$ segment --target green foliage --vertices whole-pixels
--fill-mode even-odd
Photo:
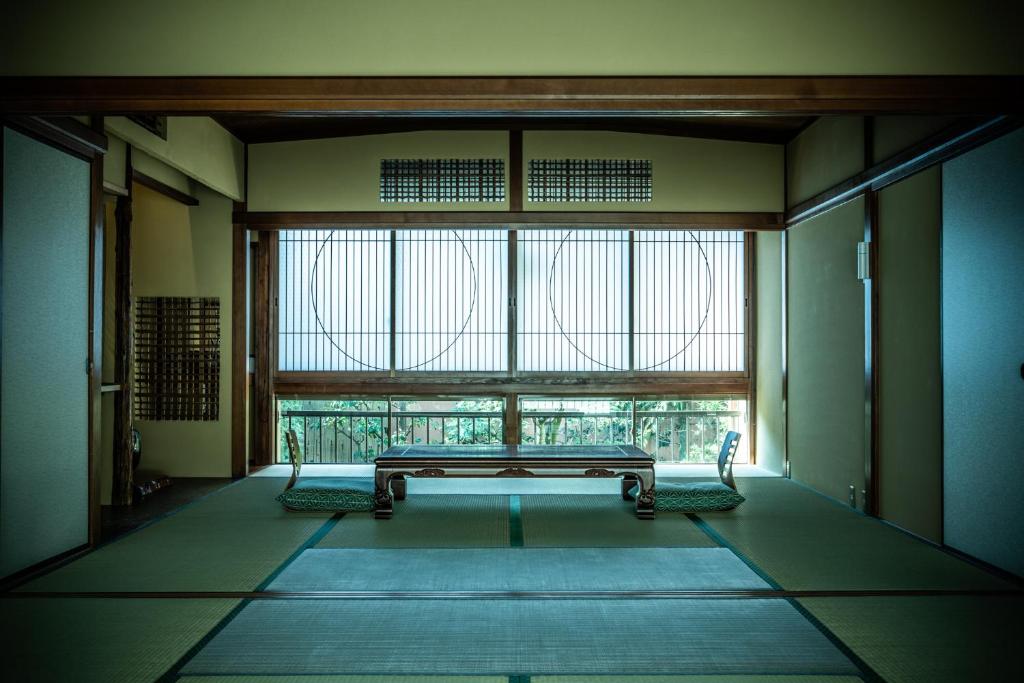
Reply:
[[[450,443],[469,444],[501,443],[503,438],[503,422],[500,401],[470,399],[451,402],[442,409],[422,406],[420,400],[396,400],[392,402],[394,434],[389,436],[387,421],[388,401],[364,399],[358,400],[329,399],[312,401],[282,400],[278,402],[280,418],[278,462],[290,462],[284,435],[289,428],[296,430],[304,462],[370,463],[390,445],[430,443]],[[466,416],[413,416],[411,412],[462,413]],[[288,416],[289,412],[339,413],[332,415]],[[473,416],[480,413],[498,413],[497,417]]]
[[[280,418],[278,453],[278,462],[291,462],[285,440],[285,432],[290,428],[296,431],[304,462],[371,463],[388,445],[386,422],[387,402],[377,400],[351,400],[330,399],[313,401],[293,400],[282,400],[278,403]],[[341,414],[329,416],[287,417],[287,413],[293,411],[337,412]]]

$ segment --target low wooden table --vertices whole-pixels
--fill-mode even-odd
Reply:
[[[640,484],[636,499],[636,515],[642,519],[654,519],[654,458],[634,446],[452,445],[414,445],[391,447],[375,459],[375,517],[388,520],[393,514],[393,500],[405,499],[407,477],[538,477],[622,478],[622,498],[633,499],[627,492],[636,484]]]

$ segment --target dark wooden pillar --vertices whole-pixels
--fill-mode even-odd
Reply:
[[[94,546],[99,542],[101,534],[101,493],[100,481],[102,405],[101,397],[102,373],[103,270],[104,266],[104,219],[103,166],[106,141],[103,131],[103,117],[97,116],[91,118],[91,130],[102,142],[104,151],[91,155],[90,170],[89,263],[88,330],[89,334],[87,364],[89,397],[88,404],[88,543]]]
[[[126,153],[126,174],[124,182],[127,195],[117,197],[115,213],[116,229],[115,260],[115,325],[114,382],[121,387],[114,397],[113,468],[113,481],[111,501],[115,505],[130,505],[132,501],[133,473],[133,385],[131,370],[134,346],[132,308],[131,228],[133,218],[132,207],[132,167],[131,148],[129,144]]]
[[[264,231],[259,234],[255,267],[255,301],[253,314],[254,330],[253,349],[255,360],[255,367],[252,399],[254,403],[255,422],[254,426],[253,463],[256,467],[273,463],[274,413],[272,378],[272,306],[274,295],[272,265],[273,261],[272,254],[276,241],[274,233]]]
[[[508,171],[509,185],[509,211],[523,211],[523,130],[510,130],[509,135],[509,167]]]
[[[504,421],[504,442],[507,444],[519,444],[521,436],[520,431],[520,423],[519,406],[518,402],[519,396],[517,393],[507,393],[505,396]]]
[[[232,284],[232,344],[231,357],[232,379],[231,409],[232,431],[231,442],[232,446],[231,471],[233,478],[242,478],[248,474],[248,454],[246,445],[248,409],[248,326],[247,317],[248,299],[247,294],[249,242],[245,225],[236,223],[233,227]],[[244,210],[244,203],[235,203],[235,211]]]

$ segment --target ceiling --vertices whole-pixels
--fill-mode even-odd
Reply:
[[[779,144],[787,142],[814,121],[816,116],[694,116],[677,117],[637,116],[537,117],[470,116],[340,116],[318,115],[220,114],[213,117],[223,126],[243,142],[251,144],[430,130],[598,130]]]

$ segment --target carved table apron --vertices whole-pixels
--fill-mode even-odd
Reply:
[[[636,506],[637,518],[654,519],[654,459],[634,446],[432,445],[420,446],[393,446],[375,460],[375,518],[388,519],[393,515],[393,501],[405,499],[407,477],[553,477],[567,478],[617,477],[622,479],[621,493],[625,500],[633,499],[628,492],[634,485],[639,484]]]

